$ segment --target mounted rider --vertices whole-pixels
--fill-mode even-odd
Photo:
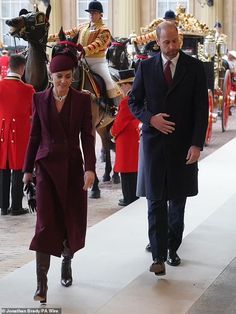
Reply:
[[[87,63],[92,71],[100,75],[104,80],[106,87],[108,99],[109,103],[107,104],[112,106],[114,98],[121,96],[121,92],[119,88],[113,80],[112,80],[105,55],[106,55],[106,51],[111,41],[111,34],[109,30],[102,20],[103,14],[103,9],[102,4],[98,1],[95,0],[90,2],[87,10],[84,10],[90,14],[90,22],[85,23],[81,24],[77,27],[65,32],[68,37],[72,37],[78,34],[78,42],[83,46]],[[48,41],[54,41],[58,40],[58,35],[50,35]]]

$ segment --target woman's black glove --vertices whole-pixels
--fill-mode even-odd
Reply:
[[[36,208],[36,188],[34,183],[33,182],[29,182],[25,185],[24,190],[26,194],[27,199],[29,208],[29,211],[32,213],[37,211]]]

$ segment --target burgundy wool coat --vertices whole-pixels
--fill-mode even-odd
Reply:
[[[140,121],[134,117],[130,110],[128,106],[128,101],[129,97],[127,96],[120,101],[119,110],[116,117],[111,130],[111,135],[115,138],[116,148],[116,155],[115,162],[114,171],[123,173],[138,172],[138,162],[139,140],[139,131],[138,126]]]
[[[32,126],[24,168],[24,172],[32,173],[35,165],[36,177],[36,186],[37,218],[35,234],[30,245],[30,249],[57,256],[61,256],[63,248],[63,242],[66,237],[72,254],[84,247],[87,221],[87,192],[83,190],[84,180],[84,171],[90,170],[95,172],[95,142],[92,133],[92,121],[90,97],[71,88],[65,101],[64,106],[70,102],[70,112],[68,118],[68,135],[62,126],[52,93],[52,88],[45,91],[41,92],[35,94],[33,104],[33,115]]]

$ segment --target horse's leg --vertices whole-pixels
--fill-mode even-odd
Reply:
[[[95,180],[92,188],[89,194],[89,198],[97,199],[100,198],[100,190],[98,185],[99,181],[96,172],[95,175]]]
[[[101,153],[100,158],[101,162],[106,162],[106,154],[103,147],[101,149]]]
[[[105,149],[105,154],[106,158],[105,163],[105,172],[103,176],[103,182],[107,182],[111,180],[110,174],[112,169],[111,162],[111,158],[110,149]]]

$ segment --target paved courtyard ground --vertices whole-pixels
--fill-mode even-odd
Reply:
[[[0,216],[0,278],[19,267],[34,259],[34,252],[28,250],[29,244],[34,233],[35,218],[35,214],[28,214],[21,216]],[[100,181],[101,198],[99,199],[89,199],[88,214],[88,227],[90,227],[121,209],[118,205],[118,200],[122,197],[120,184],[116,185],[110,182],[104,183]],[[204,158],[235,137],[236,137],[236,110],[233,108],[229,123],[228,130],[222,134],[221,129],[221,123],[219,119],[213,126],[213,136],[210,145],[203,150],[201,158]],[[104,163],[100,162],[99,154],[101,146],[99,139],[98,139],[96,148],[97,152],[97,170],[99,178],[101,180],[104,170]],[[114,153],[112,153],[112,159],[114,163]]]

